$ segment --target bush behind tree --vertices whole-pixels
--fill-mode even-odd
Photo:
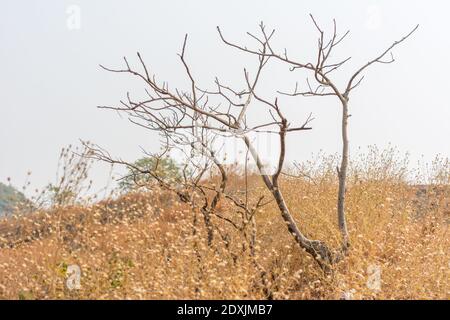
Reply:
[[[180,167],[172,158],[168,157],[161,158],[157,160],[154,158],[144,157],[137,160],[132,165],[140,170],[136,170],[135,168],[129,167],[126,174],[122,178],[119,184],[120,190],[129,191],[142,187],[147,187],[156,182],[156,179],[149,174],[142,173],[142,171],[150,171],[154,172],[165,180],[173,181],[175,183],[181,181],[182,175]]]

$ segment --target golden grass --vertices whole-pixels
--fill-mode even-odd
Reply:
[[[231,244],[227,249],[220,237],[216,237],[212,247],[206,246],[206,232],[199,215],[174,197],[155,187],[152,192],[131,193],[116,200],[107,200],[88,206],[57,207],[0,223],[0,298],[7,299],[265,299],[260,276],[244,243],[242,235],[218,218],[213,222],[222,232],[230,234]],[[348,257],[334,268],[331,274],[325,275],[309,255],[299,250],[286,228],[274,204],[265,205],[257,214],[257,249],[256,258],[268,275],[270,289],[275,299],[340,299],[344,293],[356,299],[450,299],[450,281],[449,192],[448,181],[428,190],[425,196],[417,198],[417,187],[411,186],[394,172],[380,164],[353,172],[349,179],[346,208],[351,239],[351,249]],[[310,165],[310,178],[283,178],[282,185],[286,199],[302,231],[311,238],[323,240],[336,248],[339,243],[339,235],[336,225],[336,181],[331,165],[324,163],[314,170]],[[82,272],[80,290],[68,290],[65,284],[67,267],[70,263],[80,265]],[[367,285],[373,266],[381,269],[381,289],[376,290]],[[252,196],[265,192],[257,176],[250,176]],[[220,206],[221,214],[233,217],[233,207],[225,203]],[[237,175],[231,179],[232,188],[242,188],[243,181]],[[193,234],[193,215],[198,215],[197,233]],[[448,167],[444,166],[445,176],[448,180]]]

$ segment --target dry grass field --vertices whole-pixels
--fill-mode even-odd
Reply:
[[[210,247],[206,244],[205,228],[197,212],[171,194],[155,186],[147,190],[134,192],[88,205],[58,205],[2,221],[0,227],[0,299],[266,299],[268,291],[276,299],[446,299],[450,298],[449,173],[448,159],[435,164],[423,186],[407,183],[406,175],[410,174],[401,161],[382,153],[370,153],[353,162],[348,184],[346,206],[351,244],[349,255],[329,272],[323,272],[309,254],[302,252],[287,231],[275,204],[269,203],[256,213],[257,236],[254,256],[249,253],[246,233],[238,231],[221,219],[214,219],[216,237]],[[325,157],[317,161],[303,164],[305,171],[301,177],[282,176],[282,183],[287,202],[303,232],[311,238],[325,240],[332,246],[339,245],[339,232],[336,225],[336,198],[337,182],[333,157]],[[68,265],[77,264],[81,268],[80,287],[69,291],[66,285]],[[250,196],[266,192],[257,174],[249,176]],[[235,208],[223,203],[217,209],[223,216],[234,219]],[[230,192],[240,190],[244,183],[237,173],[228,186]],[[265,276],[266,282],[261,281],[261,269]]]

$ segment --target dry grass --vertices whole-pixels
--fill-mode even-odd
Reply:
[[[259,274],[247,249],[242,235],[219,219],[213,220],[220,232],[228,233],[232,241],[228,249],[220,237],[216,237],[212,247],[207,247],[204,228],[198,215],[197,227],[193,228],[193,216],[198,214],[164,191],[154,188],[152,192],[128,194],[118,199],[105,201],[88,206],[70,206],[56,207],[0,223],[0,298],[9,299],[264,299],[264,292]],[[405,169],[402,162],[380,154],[378,158],[373,154],[358,160],[349,179],[347,211],[352,246],[349,256],[335,267],[332,274],[325,275],[309,255],[298,249],[273,204],[266,205],[257,214],[257,260],[267,273],[270,287],[275,299],[339,299],[345,292],[357,299],[450,299],[449,238],[449,182],[448,159],[434,176],[440,178],[424,193],[405,182]],[[332,158],[325,158],[317,162],[306,164],[307,177],[299,178],[284,177],[282,184],[286,198],[302,231],[312,238],[324,240],[334,246],[338,245],[339,235],[336,226],[336,194],[337,186]],[[82,272],[80,290],[68,290],[65,285],[67,267],[70,263],[80,265]],[[381,287],[378,291],[367,286],[373,265],[381,269]],[[256,197],[263,189],[258,176],[251,176],[250,180],[252,193]],[[220,208],[222,214],[232,217],[233,208],[225,203]],[[236,175],[232,180],[232,188],[241,188],[244,181]]]

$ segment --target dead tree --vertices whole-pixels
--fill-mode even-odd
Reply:
[[[151,74],[139,52],[137,56],[141,66],[140,71],[132,68],[124,57],[125,68],[119,69],[102,68],[110,72],[130,74],[142,80],[145,86],[148,98],[134,101],[128,92],[126,100],[120,102],[119,106],[101,106],[99,107],[126,113],[132,123],[157,132],[161,135],[163,150],[162,154],[148,154],[157,159],[174,149],[179,149],[185,155],[184,180],[180,185],[159,177],[156,170],[142,170],[125,161],[111,157],[106,151],[97,147],[92,149],[96,158],[112,163],[123,164],[141,173],[151,175],[163,187],[176,193],[184,201],[201,210],[208,233],[208,244],[211,245],[214,235],[214,225],[211,220],[215,218],[221,219],[241,231],[249,224],[254,225],[254,215],[258,208],[265,204],[260,196],[252,206],[237,195],[231,194],[227,188],[228,178],[227,168],[220,160],[214,142],[218,139],[232,138],[242,141],[254,161],[265,186],[271,194],[288,229],[300,247],[314,257],[321,267],[326,268],[331,264],[341,259],[349,246],[348,233],[345,220],[344,202],[345,198],[345,182],[348,159],[347,123],[349,94],[363,79],[356,79],[367,67],[375,63],[390,63],[381,59],[394,47],[408,37],[412,32],[392,46],[377,58],[369,62],[355,73],[350,79],[346,88],[342,93],[330,79],[329,74],[345,63],[349,59],[336,63],[327,63],[331,52],[346,36],[338,38],[335,29],[333,38],[325,45],[324,34],[313,20],[320,33],[318,58],[316,63],[300,63],[290,59],[286,52],[282,55],[275,53],[270,44],[274,31],[267,33],[263,24],[260,25],[261,36],[250,35],[258,44],[258,49],[252,49],[231,43],[224,38],[218,27],[219,35],[226,44],[257,57],[257,66],[253,76],[244,68],[245,89],[237,90],[221,82],[216,77],[214,90],[208,90],[200,88],[185,58],[187,36],[186,36],[179,56],[184,67],[189,87],[187,91],[170,87],[168,83],[157,81],[155,76]],[[295,92],[289,95],[317,96],[332,95],[338,96],[343,108],[342,126],[343,148],[342,162],[339,171],[338,221],[343,238],[343,247],[334,252],[324,241],[310,239],[300,230],[284,198],[279,180],[285,161],[287,135],[310,129],[309,123],[313,120],[310,115],[299,125],[294,125],[285,116],[277,98],[271,100],[263,97],[257,89],[264,68],[269,60],[277,60],[290,64],[291,70],[304,69],[311,70],[318,85],[314,91],[308,81],[309,92]],[[276,134],[279,138],[279,151],[276,168],[273,173],[268,172],[259,152],[254,145],[248,133],[261,133]],[[265,122],[250,125],[247,116],[251,103],[259,103],[266,107],[268,117]],[[245,212],[239,224],[231,217],[218,212],[217,207],[220,200],[230,201],[240,212]],[[211,182],[210,176],[219,176],[219,183],[215,184]],[[247,198],[249,190],[244,190]]]
[[[326,262],[333,263],[341,259],[346,253],[350,245],[345,213],[346,180],[349,157],[348,122],[349,115],[349,103],[350,95],[355,88],[359,86],[364,78],[363,72],[369,67],[378,63],[389,64],[395,61],[391,50],[411,36],[420,26],[415,26],[411,31],[399,40],[394,42],[379,55],[356,70],[349,78],[342,91],[332,77],[351,57],[344,58],[335,62],[331,61],[333,50],[348,36],[349,30],[342,35],[338,35],[336,21],[333,19],[333,29],[331,37],[327,40],[323,31],[312,15],[310,15],[312,21],[319,34],[318,42],[317,57],[316,61],[310,62],[301,62],[289,57],[286,49],[281,53],[276,52],[270,44],[270,40],[274,33],[274,29],[268,34],[263,23],[260,24],[260,36],[248,33],[247,34],[259,43],[265,44],[267,50],[263,51],[236,44],[225,39],[219,27],[217,29],[221,40],[227,45],[242,51],[256,56],[260,59],[265,58],[272,58],[287,64],[291,71],[303,69],[312,74],[312,82],[308,76],[306,82],[306,90],[299,90],[297,82],[294,91],[290,93],[279,91],[280,94],[291,96],[301,96],[305,97],[312,96],[333,96],[337,98],[342,109],[341,127],[342,145],[341,161],[340,166],[336,168],[339,181],[337,207],[338,226],[342,236],[342,246],[340,252],[331,256],[325,255]],[[324,249],[324,255],[329,251]],[[385,59],[388,54],[389,58]]]

